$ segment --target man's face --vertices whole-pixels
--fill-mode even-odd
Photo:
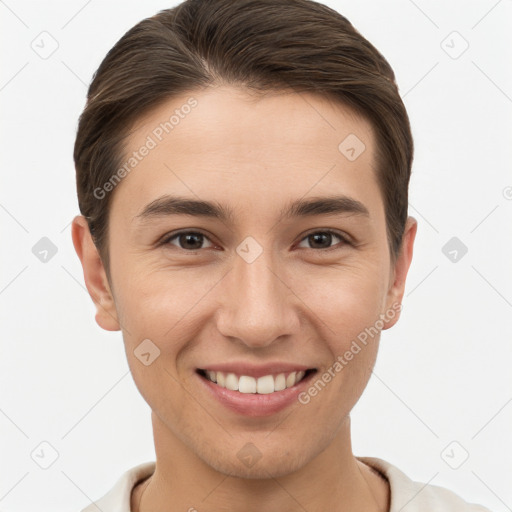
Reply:
[[[109,245],[112,291],[116,306],[111,312],[122,329],[127,357],[136,384],[152,410],[160,443],[179,440],[186,450],[218,471],[248,477],[279,476],[300,468],[325,450],[348,421],[348,415],[367,385],[376,357],[381,329],[390,327],[398,317],[398,304],[404,289],[395,285],[396,267],[390,260],[383,200],[376,178],[374,138],[370,124],[343,107],[311,94],[282,93],[256,99],[242,89],[224,87],[175,97],[138,121],[126,144],[125,160],[139,150],[138,162],[115,189],[109,221]],[[197,215],[152,208],[152,214],[142,214],[149,204],[168,195],[175,198],[212,203],[230,214],[221,219],[195,207]],[[288,211],[292,202],[342,198],[329,212],[305,208]],[[179,114],[168,133],[161,127],[178,108]],[[197,101],[192,108],[183,107],[191,96]],[[303,380],[295,384],[293,371]],[[99,314],[98,323],[110,323]]]

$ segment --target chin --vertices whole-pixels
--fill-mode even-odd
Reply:
[[[207,449],[200,452],[196,452],[203,462],[219,473],[236,478],[249,479],[266,479],[283,477],[299,470],[317,455],[323,449],[319,446],[316,451],[313,446],[309,446],[300,440],[286,443],[276,435],[274,444],[268,440],[238,441],[222,446],[214,446],[208,442]]]

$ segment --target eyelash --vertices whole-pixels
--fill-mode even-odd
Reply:
[[[328,234],[336,237],[340,239],[341,243],[340,247],[337,247],[338,244],[327,248],[305,248],[314,251],[329,251],[338,249],[345,245],[353,245],[347,237],[338,232],[329,229],[321,230],[316,230],[308,233],[301,239],[299,243],[300,243],[309,237],[315,234]],[[209,237],[203,233],[199,231],[179,231],[181,232],[174,233],[168,236],[163,239],[160,245],[169,245],[172,240],[177,239],[181,235],[191,234],[200,235],[205,238],[213,244]],[[194,253],[202,249],[194,250],[188,250],[177,246],[175,247],[189,253]]]

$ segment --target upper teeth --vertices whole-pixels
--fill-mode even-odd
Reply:
[[[233,373],[226,373],[218,371],[206,370],[206,375],[209,380],[224,388],[243,393],[248,393],[269,394],[275,391],[281,391],[294,385],[300,381],[305,376],[305,371],[292,372],[286,376],[284,373],[273,375],[268,375],[257,378],[243,375],[239,377]]]

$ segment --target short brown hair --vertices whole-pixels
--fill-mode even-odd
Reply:
[[[389,248],[393,260],[399,252],[407,218],[409,181],[413,157],[413,141],[407,112],[399,94],[392,68],[379,51],[360,34],[344,16],[326,6],[310,0],[187,0],[173,8],[164,10],[134,26],[110,50],[95,73],[87,94],[87,103],[80,118],[74,150],[79,208],[87,220],[94,241],[109,276],[108,237],[108,216],[113,190],[103,199],[98,199],[94,191],[103,186],[115,173],[123,159],[123,143],[135,121],[157,105],[179,94],[221,83],[242,86],[259,93],[284,90],[313,93],[331,98],[352,109],[371,123],[376,135],[377,178],[384,200]]]

